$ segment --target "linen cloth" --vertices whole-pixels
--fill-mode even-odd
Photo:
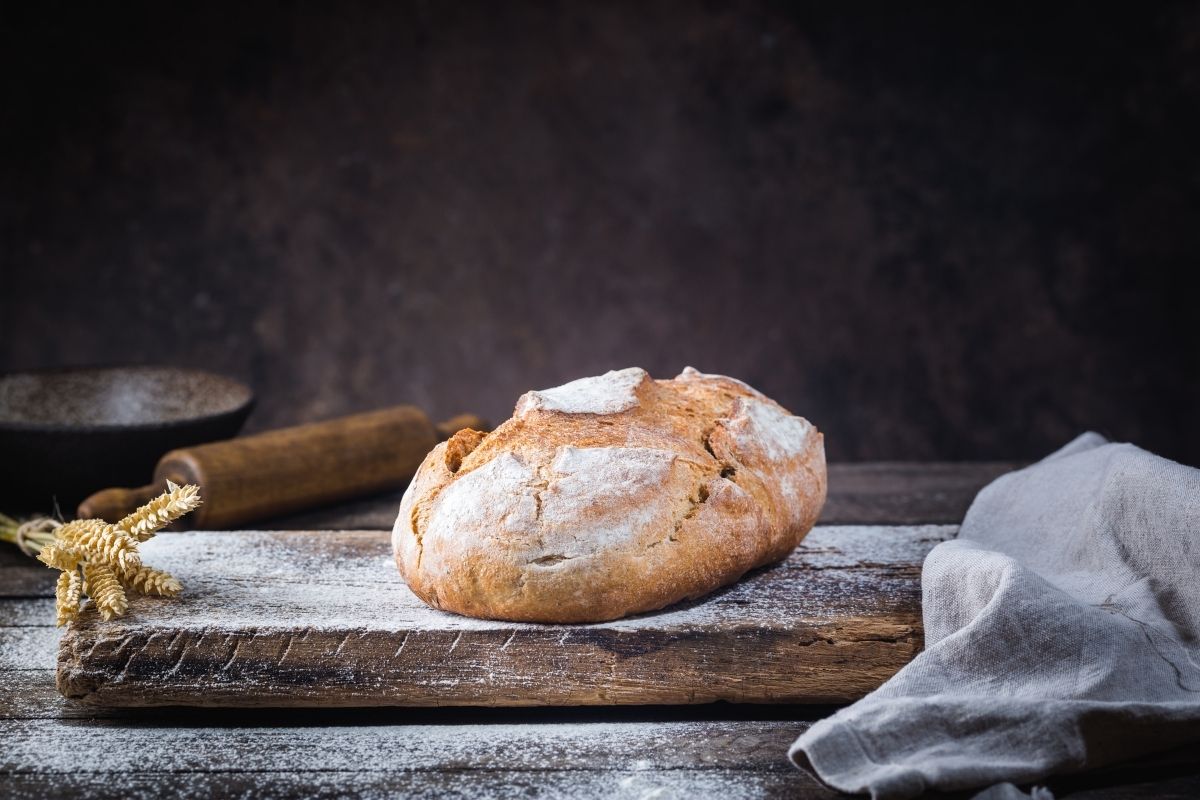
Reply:
[[[921,578],[926,649],[878,690],[806,731],[788,753],[797,764],[808,763],[831,787],[883,799],[914,797],[928,790],[962,790],[1002,783],[1029,784],[1052,774],[1080,771],[1200,739],[1200,471],[1088,432],[1039,463],[999,478],[977,495],[955,539],[939,544],[926,557]],[[1012,796],[1012,785],[992,787],[987,796]]]

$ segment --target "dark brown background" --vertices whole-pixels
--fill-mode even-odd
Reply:
[[[264,5],[73,7],[3,8],[0,369],[106,362],[171,362],[210,368],[249,380],[262,397],[253,429],[407,400],[442,414],[470,408],[503,419],[521,391],[635,363],[666,377],[687,364],[744,378],[822,427],[833,459],[1035,457],[1089,426],[1193,463],[1200,461],[1200,376],[1190,277],[1200,259],[1200,17],[1196,5],[1000,7],[745,3],[451,3]]]

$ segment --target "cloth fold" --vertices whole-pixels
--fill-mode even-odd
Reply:
[[[831,787],[884,800],[916,796],[928,790],[962,790],[1004,783],[1028,784],[1054,774],[1085,770],[1200,739],[1200,471],[1088,432],[1039,463],[999,478],[978,494],[955,539],[939,545],[927,556],[921,576],[926,649],[878,690],[809,729],[789,751],[794,762],[809,764]]]

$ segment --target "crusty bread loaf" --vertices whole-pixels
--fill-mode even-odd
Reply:
[[[434,607],[476,617],[537,622],[587,622],[609,620],[704,595],[757,567],[784,558],[813,526],[826,496],[826,476],[822,436],[814,427],[740,381],[687,368],[674,380],[653,380],[643,369],[631,368],[522,395],[511,418],[489,434],[465,429],[430,451],[403,498],[393,534],[395,560],[413,592]]]

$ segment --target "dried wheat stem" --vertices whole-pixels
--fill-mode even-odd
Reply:
[[[57,530],[63,523],[45,517],[29,520],[15,527],[13,538],[18,547],[27,555],[36,556],[38,552],[45,544],[54,539]]]

